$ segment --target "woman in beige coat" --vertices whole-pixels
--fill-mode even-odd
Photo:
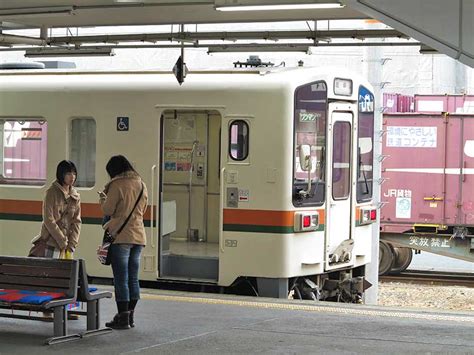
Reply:
[[[77,175],[77,171],[76,167],[72,161],[64,160],[58,164],[56,174],[56,179],[48,189],[43,204],[42,212],[43,218],[40,235],[33,240],[33,247],[30,251],[30,256],[53,258],[62,258],[66,257],[71,258],[78,244],[81,226],[81,218],[80,195],[73,186],[76,180]]]
[[[101,208],[105,216],[110,216],[109,221],[103,227],[115,238],[110,248],[112,271],[113,269],[115,296],[118,312],[111,322],[107,322],[106,326],[116,329],[128,329],[134,326],[134,311],[140,296],[140,292],[138,276],[140,264],[140,257],[142,249],[146,243],[146,236],[143,219],[147,206],[147,190],[139,175],[125,157],[121,155],[112,157],[106,166],[106,170],[111,178],[110,182],[106,185],[103,192],[99,192]]]

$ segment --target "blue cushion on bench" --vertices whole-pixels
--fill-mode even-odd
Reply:
[[[88,291],[91,292],[96,292],[98,289],[95,287],[89,287]]]
[[[29,304],[38,305],[56,299],[64,298],[66,294],[55,292],[33,291],[22,290],[6,289],[0,289],[0,302]]]

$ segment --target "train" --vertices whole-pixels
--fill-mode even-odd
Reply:
[[[379,274],[399,273],[407,269],[412,260],[414,251],[424,251],[466,261],[474,262],[474,131],[474,95],[415,95],[413,104],[417,112],[386,112],[383,119],[382,176],[380,224]]]
[[[366,288],[365,268],[371,261],[371,246],[378,216],[377,203],[373,195],[374,127],[374,93],[368,81],[348,71],[325,67],[321,68],[263,68],[191,71],[181,87],[171,72],[103,71],[96,72],[49,70],[0,72],[0,131],[3,148],[0,152],[0,253],[4,255],[25,255],[40,227],[42,201],[46,189],[53,180],[57,163],[64,158],[74,161],[78,168],[76,186],[81,196],[82,226],[80,241],[74,257],[86,259],[89,276],[111,278],[111,269],[96,262],[96,251],[103,234],[97,194],[108,180],[104,166],[112,155],[122,154],[128,157],[147,185],[150,197],[145,222],[147,241],[141,260],[140,280],[199,284],[229,287],[245,280],[259,296],[361,302]]]

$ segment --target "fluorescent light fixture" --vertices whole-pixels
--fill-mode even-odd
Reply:
[[[68,56],[76,57],[103,56],[114,56],[115,54],[112,48],[48,48],[33,48],[25,50],[25,57],[61,57]]]
[[[307,3],[283,4],[261,5],[252,5],[230,6],[216,6],[215,9],[219,11],[256,11],[295,10],[320,9],[330,9],[343,8],[345,5],[339,3],[331,2],[325,3]]]
[[[72,6],[52,6],[50,7],[38,7],[22,8],[8,9],[0,10],[0,18],[4,18],[9,19],[47,17],[66,16],[73,15],[74,7]]]
[[[114,0],[114,3],[123,4],[146,4],[169,5],[174,6],[179,5],[187,5],[206,4],[210,4],[213,2],[210,0]]]
[[[300,52],[307,53],[310,45],[306,44],[240,44],[242,45],[234,44],[228,45],[208,45],[208,53],[236,52]]]

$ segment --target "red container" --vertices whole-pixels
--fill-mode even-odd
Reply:
[[[392,93],[383,93],[383,101],[385,110],[384,112],[394,113],[397,112],[414,112],[414,97],[409,95],[396,94]]]
[[[398,98],[399,94],[388,93],[384,93],[383,96],[383,102],[384,112],[398,112]]]
[[[438,113],[442,112],[457,113],[469,113],[474,114],[474,95],[415,95],[415,111],[425,113]]]
[[[384,122],[383,155],[388,157],[382,162],[382,195],[381,200],[385,203],[381,209],[381,222],[382,232],[404,232],[412,229],[415,224],[425,224],[456,226],[474,226],[474,115],[460,114],[451,114],[447,116],[439,114],[404,113],[399,114],[384,114]]]
[[[398,107],[397,105],[398,111],[396,112],[414,112],[414,97],[409,95],[403,95],[399,94],[398,101]]]

